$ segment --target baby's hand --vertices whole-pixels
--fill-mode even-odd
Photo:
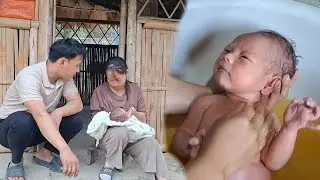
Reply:
[[[320,116],[320,107],[310,98],[303,98],[304,102],[299,104],[298,100],[294,99],[290,104],[286,110],[285,114],[284,115],[284,119],[288,130],[292,130],[296,131],[303,128],[313,129],[320,130],[320,125],[314,125],[312,121],[318,120]]]
[[[205,131],[206,130],[202,129],[198,131],[194,137],[190,138],[189,142],[190,148],[191,146],[190,154],[190,158],[193,159],[197,158],[202,142],[205,135]]]

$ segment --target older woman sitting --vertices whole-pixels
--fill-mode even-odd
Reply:
[[[106,151],[106,161],[105,165],[100,173],[99,178],[103,180],[111,180],[114,169],[122,169],[122,153],[124,152],[132,157],[141,167],[146,173],[150,173],[154,179],[163,180],[168,179],[168,171],[166,163],[159,144],[158,144],[157,140],[152,137],[148,137],[141,139],[134,143],[128,143],[128,130],[124,127],[109,127],[103,138],[99,143],[99,148],[100,148]],[[130,82],[126,79],[126,74],[128,69],[125,60],[119,57],[113,57],[108,60],[106,70],[107,82],[101,85],[94,90],[91,102],[90,109],[92,114],[95,114],[100,111],[104,111],[112,113],[114,111],[119,111],[119,107],[126,111],[127,118],[133,115],[139,120],[146,123],[146,107],[143,96],[142,90],[137,84]],[[116,121],[119,118],[115,118]]]

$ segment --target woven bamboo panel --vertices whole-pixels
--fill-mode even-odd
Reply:
[[[0,105],[3,101],[3,98],[8,88],[12,82],[14,78],[14,61],[15,57],[14,48],[14,36],[17,32],[17,30],[8,28],[0,28]]]
[[[2,104],[5,94],[8,88],[14,80],[17,73],[24,67],[28,66],[29,59],[29,55],[30,49],[29,51],[30,37],[30,30],[22,30],[7,28],[0,28],[0,104]]]

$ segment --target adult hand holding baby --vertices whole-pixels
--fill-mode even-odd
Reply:
[[[127,111],[126,115],[128,119],[130,116],[134,115],[136,111],[134,107],[132,107]]]
[[[273,116],[268,115],[272,113],[266,109],[268,97],[263,97],[261,101],[256,108],[250,104],[245,104],[238,110],[214,124],[207,134],[204,144],[203,149],[196,160],[187,165],[187,174],[189,179],[197,179],[201,176],[203,180],[210,179],[218,180],[222,179],[238,169],[252,163],[248,160],[256,159],[265,143],[266,137],[269,131],[273,126]],[[229,142],[225,142],[227,138]]]
[[[294,74],[291,78],[289,74],[284,75],[282,79],[277,81],[274,87],[273,91],[269,96],[267,107],[271,109],[273,105],[277,103],[278,101],[283,99],[287,97],[289,92],[289,90],[293,85],[299,76],[299,70],[296,70]]]
[[[199,150],[200,150],[200,145],[201,145],[206,133],[204,129],[202,129],[198,131],[194,137],[193,137],[189,140],[189,144],[191,148],[190,153],[190,158],[191,160],[197,158]]]

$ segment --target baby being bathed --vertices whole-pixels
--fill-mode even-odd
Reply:
[[[196,158],[198,153],[194,153],[194,149],[201,149],[201,140],[200,147],[190,146],[190,140],[194,137],[201,137],[206,138],[205,134],[216,120],[233,112],[245,103],[256,103],[260,101],[260,97],[264,95],[268,95],[272,92],[274,87],[280,86],[280,81],[285,74],[292,76],[296,72],[297,57],[292,44],[284,37],[278,33],[273,31],[259,31],[243,34],[237,37],[228,45],[225,48],[216,61],[213,70],[213,75],[217,83],[224,89],[224,93],[202,97],[192,104],[186,119],[175,135],[173,143],[173,150],[178,154],[187,158]],[[277,170],[281,168],[287,163],[293,151],[298,130],[302,128],[316,128],[310,121],[318,119],[320,115],[318,106],[313,102],[311,98],[305,98],[303,103],[293,100],[287,109],[284,118],[285,123],[281,126],[279,122],[274,123],[274,136],[270,136],[260,154],[260,158],[255,161],[248,167],[244,167],[229,177],[228,180],[267,180],[271,179],[268,169]],[[225,139],[226,143],[232,143]]]

